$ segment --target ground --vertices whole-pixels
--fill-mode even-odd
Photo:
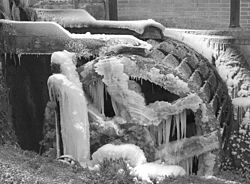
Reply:
[[[3,184],[13,183],[18,184],[63,184],[70,183],[74,184],[87,183],[105,184],[111,183],[128,184],[132,182],[139,184],[142,184],[144,182],[138,182],[133,179],[133,177],[129,176],[128,172],[123,164],[119,162],[107,162],[102,165],[100,172],[92,171],[80,168],[76,166],[70,166],[66,164],[59,162],[54,159],[47,157],[41,156],[33,152],[28,151],[24,151],[20,149],[13,146],[8,146],[0,146],[0,183]],[[242,178],[236,173],[236,174],[225,172],[223,174],[219,175],[215,178],[208,179],[202,178],[195,176],[190,176],[175,178],[166,178],[161,184],[180,184],[184,183],[191,184],[201,184],[199,183],[208,184],[226,184],[224,183],[236,184],[240,183],[245,184],[249,183],[250,181]],[[123,168],[123,172],[117,172],[122,168]]]

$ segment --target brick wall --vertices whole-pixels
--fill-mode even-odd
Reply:
[[[244,28],[250,29],[250,0],[241,0],[240,9],[240,26]]]
[[[230,0],[118,0],[118,16],[119,20],[147,19],[152,18],[157,20],[169,27],[191,28],[196,29],[204,29],[224,28],[229,26],[230,20]],[[241,0],[244,1],[248,1],[249,8],[250,10],[250,0]],[[250,19],[248,23],[250,24]]]

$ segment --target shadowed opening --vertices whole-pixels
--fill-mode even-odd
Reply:
[[[12,114],[11,120],[14,126],[14,130],[21,148],[24,149],[39,152],[40,146],[39,142],[42,140],[43,125],[44,121],[44,112],[48,99],[47,79],[51,73],[50,66],[50,56],[46,55],[41,56],[29,55],[22,55],[19,59],[17,55],[6,54],[6,61],[4,64],[4,70],[6,78],[6,83],[10,91],[9,97]]]
[[[136,82],[140,85],[141,89],[141,93],[143,93],[145,99],[146,105],[153,103],[157,101],[165,101],[170,103],[174,101],[175,101],[180,98],[178,95],[172,93],[158,85],[155,84],[147,80],[141,79],[137,80],[130,78],[130,80],[132,80]]]

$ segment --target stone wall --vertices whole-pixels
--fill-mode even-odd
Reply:
[[[147,19],[152,18],[159,21],[168,27],[188,28],[193,29],[211,29],[228,28],[230,21],[230,0],[118,0],[118,12],[119,20]],[[250,0],[241,0],[241,27],[250,27]]]

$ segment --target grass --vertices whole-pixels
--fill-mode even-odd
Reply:
[[[122,160],[110,161],[105,161],[101,164],[100,171],[92,171],[78,167],[74,167],[57,161],[48,157],[43,157],[33,152],[22,150],[13,146],[4,146],[0,146],[0,183],[3,184],[13,183],[20,184],[129,184],[133,183],[140,184],[144,183],[136,180],[130,175],[126,165]],[[198,184],[222,184],[229,183],[233,184],[240,183],[245,184],[250,183],[250,181],[245,179],[241,178],[239,174],[231,172],[223,172],[215,178],[208,179],[195,176],[187,176],[174,178],[170,177],[166,178],[161,182],[159,184]]]

